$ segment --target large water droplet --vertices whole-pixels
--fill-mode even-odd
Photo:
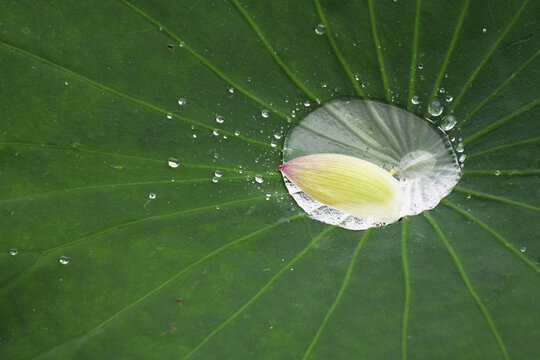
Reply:
[[[315,33],[318,35],[322,35],[324,34],[326,30],[324,25],[322,24],[318,24],[315,29]]]
[[[174,158],[171,157],[168,161],[168,166],[172,168],[177,168],[179,166],[179,162],[178,159]]]
[[[19,251],[18,250],[17,248],[11,248],[9,252],[11,256],[13,256],[17,255]]]
[[[430,115],[435,116],[435,117],[441,115],[443,111],[443,106],[441,102],[437,99],[433,99],[430,103],[428,107],[428,111]]]
[[[186,104],[186,100],[185,98],[181,98],[178,100],[178,104],[181,106],[185,105]]]
[[[267,118],[271,115],[270,114],[269,110],[265,109],[263,109],[262,111],[261,109],[261,114],[263,118]]]
[[[393,169],[403,195],[404,203],[400,210],[400,217],[415,215],[435,207],[448,194],[457,183],[461,175],[461,169],[450,142],[442,130],[431,123],[400,108],[388,104],[358,99],[334,100],[322,105],[308,115],[287,134],[284,145],[284,163],[305,155],[331,153],[353,156],[370,162],[389,171]],[[285,183],[289,192],[301,208],[316,220],[354,230],[361,230],[380,225],[372,220],[362,219],[319,202],[310,197],[284,177]]]
[[[526,253],[527,248],[524,246],[520,248],[520,252],[524,253],[525,251]]]
[[[216,122],[220,124],[224,123],[224,119],[223,116],[219,115],[217,115],[216,118]]]
[[[223,172],[220,170],[216,170],[215,173],[215,177],[220,178],[223,176]]]
[[[255,181],[260,184],[264,182],[264,179],[262,175],[258,174],[255,177]]]
[[[415,95],[415,97],[414,95],[411,99],[411,103],[414,105],[416,105],[420,103],[419,97]]]
[[[449,115],[445,117],[444,117],[442,122],[441,123],[441,127],[444,131],[448,131],[452,130],[455,126],[457,122],[457,121],[453,115]]]
[[[70,261],[69,257],[64,255],[63,255],[61,256],[60,256],[59,260],[60,264],[65,265],[67,265]]]

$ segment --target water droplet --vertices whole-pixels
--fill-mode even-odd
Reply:
[[[69,82],[67,81],[65,81],[65,85],[68,86],[69,84]]]
[[[235,136],[239,136],[240,135],[240,131],[236,130],[234,133]]]
[[[325,26],[322,24],[318,24],[315,29],[315,33],[318,35],[322,35],[324,34],[326,29],[325,30]]]
[[[423,68],[423,64],[421,63],[418,64],[418,69],[422,70]]]
[[[214,129],[212,133],[214,136],[219,136],[219,130],[218,129]]]
[[[447,103],[448,102],[449,103],[453,101],[453,96],[449,95],[447,95],[445,99]]]
[[[520,248],[520,252],[524,253],[525,251],[526,253],[527,248],[524,246]]]
[[[173,114],[169,113],[166,115],[167,119],[172,119],[172,115]]]
[[[172,168],[177,168],[179,166],[179,162],[178,159],[174,158],[171,157],[168,161],[168,166]]]
[[[445,117],[444,117],[441,123],[441,127],[444,131],[448,131],[453,129],[455,126],[457,122],[457,121],[453,115],[449,115]]]
[[[272,145],[270,146],[274,148],[277,147],[277,144],[273,141],[271,141],[270,145]]]
[[[59,259],[60,264],[65,265],[67,265],[70,261],[69,257],[64,255],[62,255]]]
[[[429,103],[428,110],[429,114],[433,116],[437,116],[441,115],[443,111],[443,107],[441,102],[437,99],[433,99],[430,104]]]
[[[17,248],[11,248],[9,252],[11,256],[13,256],[17,255],[19,251],[18,250]]]
[[[182,106],[186,104],[186,99],[184,98],[180,98],[178,101],[178,105]]]
[[[305,101],[304,104],[305,107],[309,107],[311,105],[309,101]]]
[[[149,199],[152,200],[156,198],[158,196],[154,193],[150,193],[148,196]]]
[[[270,115],[270,114],[269,110],[265,109],[262,109],[261,112],[262,117],[264,118],[268,118]]]
[[[220,178],[223,176],[223,172],[220,170],[216,170],[215,173],[215,177]]]
[[[456,146],[456,149],[455,147],[456,152],[461,153],[464,151],[464,146],[463,142],[459,142]]]
[[[275,134],[273,135],[276,140],[278,140],[282,138],[282,134],[278,132],[275,132],[277,133],[273,133]]]
[[[192,136],[193,138],[197,138],[197,134],[193,134]]]
[[[263,176],[259,174],[258,173],[255,177],[255,181],[260,184],[264,182]]]
[[[441,94],[445,93],[446,90],[444,88],[440,88],[439,87],[438,92]]]
[[[499,170],[495,170],[494,173],[495,176],[499,176],[501,173],[501,171]]]
[[[414,95],[411,99],[411,103],[415,105],[419,104],[420,102],[419,97],[415,95],[415,97]]]
[[[466,198],[469,199],[471,198],[471,194],[466,194]]]
[[[467,154],[461,154],[459,158],[459,162],[462,163],[465,161],[467,156],[465,155]]]
[[[235,90],[235,88],[231,87],[230,88],[229,86],[228,91],[230,94],[234,94]]]
[[[219,178],[214,176],[212,179],[212,182],[217,183],[219,182]]]
[[[271,194],[270,193],[266,193],[265,197],[266,195],[265,200],[269,200],[271,198]]]
[[[221,115],[217,115],[216,118],[216,122],[220,124],[224,123],[224,119]]]
[[[487,29],[485,28],[483,28],[482,31],[482,33],[485,33],[483,34],[487,33]]]

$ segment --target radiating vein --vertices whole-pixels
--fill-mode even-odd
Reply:
[[[533,269],[536,273],[540,275],[540,268],[538,267],[531,261],[526,257],[517,249],[513,246],[502,236],[488,225],[472,215],[468,212],[462,209],[451,203],[448,200],[444,199],[441,202],[448,207],[458,213],[462,215],[484,230],[490,234],[527,265]]]
[[[497,48],[516,23],[530,0],[525,0],[509,24],[504,31],[478,66],[473,73],[466,83],[458,96],[456,97],[452,106],[451,112],[454,112],[457,106],[463,97],[465,93],[478,74],[482,69],[491,57]]]
[[[403,267],[405,287],[405,297],[403,317],[402,332],[402,359],[405,360],[407,359],[407,339],[408,323],[410,307],[411,286],[410,285],[410,276],[407,257],[407,244],[406,246],[408,226],[409,219],[405,218],[402,223],[401,251]]]
[[[418,45],[419,31],[420,22],[421,4],[421,0],[416,0],[416,11],[414,27],[413,39],[412,48],[411,67],[409,85],[409,94],[407,106],[409,109],[412,108],[412,104],[411,100],[414,95],[416,73]]]
[[[50,149],[67,150],[78,152],[82,152],[94,154],[102,156],[106,156],[130,159],[135,160],[153,162],[162,164],[166,164],[167,160],[162,160],[142,157],[137,155],[130,155],[118,153],[111,153],[93,149],[70,145],[54,145],[33,143],[13,142],[0,142],[0,146],[5,145],[38,147]],[[239,173],[246,173],[253,174],[264,173],[270,176],[279,175],[275,172],[261,171],[248,170],[237,168],[230,168],[217,165],[209,165],[197,163],[188,163],[181,161],[180,164],[181,167],[195,168],[212,169],[216,170],[217,169],[231,171]]]
[[[354,252],[349,265],[348,269],[342,282],[342,284],[334,301],[329,309],[310,344],[307,349],[303,357],[304,360],[308,358],[320,337],[327,323],[330,319],[338,305],[348,285],[354,269],[359,253],[365,242],[370,235],[373,229],[373,228],[367,230],[359,242]]]
[[[466,154],[469,159],[474,157],[483,155],[498,151],[505,150],[506,150],[510,148],[516,147],[524,145],[532,144],[540,142],[540,137],[536,137],[536,138],[527,139],[522,141],[517,142],[503,145],[496,147],[488,149],[476,153],[470,154]]]
[[[145,101],[136,98],[100,83],[44,58],[38,56],[32,53],[4,42],[0,40],[0,46],[30,57],[57,69],[65,72],[84,81],[85,82],[129,101],[153,110],[180,121],[188,124],[198,126],[213,131],[214,127],[201,122],[184,117],[174,113],[169,112],[159,107]],[[246,137],[241,135],[237,136],[234,133],[227,130],[220,130],[221,133],[228,136],[232,139],[238,139],[250,143],[260,145],[260,146],[273,148],[270,144],[254,139]]]
[[[540,51],[537,51],[535,54],[522,64],[522,66],[511,75],[498,87],[485,99],[473,110],[460,122],[459,127],[463,128],[463,125],[473,117],[475,116],[477,112],[483,108],[487,103],[501,92],[514,78],[532,62],[540,55]],[[454,131],[457,127],[453,129]]]
[[[483,315],[491,330],[502,353],[504,358],[507,360],[509,359],[508,353],[505,345],[497,329],[493,320],[484,304],[476,292],[470,281],[460,260],[440,228],[431,216],[425,211],[424,215],[444,244],[453,260],[464,283],[469,293],[476,303]]]
[[[381,72],[381,76],[383,84],[385,91],[386,100],[389,101],[391,100],[391,96],[390,92],[383,59],[382,51],[377,31],[373,6],[373,0],[368,0],[368,5],[371,22],[371,28],[377,55]]]
[[[473,195],[473,196],[487,199],[503,203],[520,207],[530,210],[536,211],[540,211],[540,207],[533,206],[528,204],[512,200],[494,195],[476,191],[456,186],[453,190],[466,194]]]
[[[334,54],[341,65],[347,76],[350,80],[357,94],[362,97],[365,97],[365,94],[349,67],[334,38],[330,25],[327,20],[322,8],[319,0],[314,0],[315,5],[320,19],[326,30],[326,36],[334,53]]]
[[[266,199],[266,196],[251,197],[253,198],[242,199],[198,207],[155,216],[146,217],[113,226],[106,229],[60,245],[48,249],[44,249],[42,254],[37,258],[35,262],[21,272],[8,283],[3,284],[0,290],[0,294],[13,285],[20,278],[33,270],[38,268],[39,264],[43,258],[57,250],[63,249],[77,245],[106,234],[109,234],[131,226],[147,222],[155,221],[173,217],[185,215],[201,211],[210,210],[215,210],[216,207],[224,208],[225,207]]]
[[[195,184],[207,182],[211,182],[211,177],[205,178],[172,180],[163,180],[127,183],[109,184],[75,187],[60,189],[56,190],[33,193],[13,198],[0,199],[0,204],[10,202],[15,202],[27,200],[35,200],[36,197],[42,197],[67,194],[71,193],[105,189],[115,189],[125,187],[132,187],[149,185],[166,184],[174,185],[185,184]],[[224,177],[219,180],[221,181],[227,181],[246,180],[246,176],[238,176],[236,177]]]
[[[469,170],[463,171],[463,174],[470,175],[484,175],[505,176],[531,176],[540,175],[540,170],[536,169],[534,170]]]
[[[251,93],[241,86],[233,81],[220,70],[183,41],[176,35],[162,24],[137,7],[126,0],[120,0],[126,5],[140,15],[160,29],[178,43],[183,44],[183,48],[187,51],[220,78],[231,86],[250,99],[258,104],[271,111],[286,121],[288,116],[271,105],[263,101],[253,94]]]
[[[277,54],[277,51],[274,50],[268,41],[264,36],[261,31],[253,20],[249,15],[246,9],[239,4],[237,0],[230,0],[241,14],[248,22],[257,35],[269,52],[275,61],[282,69],[294,84],[302,91],[312,100],[318,103],[320,100],[299,80],[291,70]]]
[[[167,280],[138,299],[134,302],[123,308],[91,330],[82,336],[79,342],[79,344],[98,330],[117,318],[122,314],[128,311],[149,297],[179,278],[183,275],[202,263],[231,247],[235,246],[247,240],[251,239],[264,233],[282,224],[302,218],[306,216],[304,212],[303,214],[297,215],[279,220],[273,223],[235,240],[213,251],[175,274]]]
[[[539,105],[540,105],[540,99],[532,102],[526,105],[512,113],[501,119],[492,123],[485,127],[481,130],[474,134],[464,139],[463,143],[466,145],[478,139],[494,130],[503,125],[509,121],[522,114],[533,109]]]
[[[454,34],[448,49],[447,53],[440,71],[429,99],[428,105],[434,97],[435,97],[443,77],[445,73],[459,36],[470,2],[470,0],[465,0],[465,2],[459,17]]]
[[[331,231],[336,228],[333,226],[329,226],[318,235],[293,259],[283,267],[249,300],[233,314],[231,316],[218,326],[207,336],[189,353],[183,358],[184,360],[189,358],[194,354],[214,336],[235,319],[252,304],[262,295],[285,273],[300,259],[315,245]]]

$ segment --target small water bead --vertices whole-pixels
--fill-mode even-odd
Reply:
[[[154,193],[150,193],[148,196],[149,199],[152,200],[156,198],[158,196]]]
[[[452,130],[455,126],[457,122],[457,121],[454,116],[450,115],[449,115],[445,117],[444,117],[442,122],[441,123],[441,127],[444,131],[448,131]]]
[[[524,253],[525,251],[526,253],[527,248],[524,246],[520,248],[520,252]]]
[[[420,103],[419,97],[415,95],[415,97],[414,95],[411,99],[411,103],[414,105],[416,105]]]
[[[17,255],[19,251],[18,250],[17,248],[11,248],[9,252],[11,256],[13,256]]]
[[[219,182],[219,178],[214,176],[212,179],[212,182],[217,183]]]
[[[456,152],[461,153],[464,151],[464,146],[463,142],[459,142],[456,146],[456,149],[455,147]]]
[[[433,99],[430,104],[429,103],[428,110],[429,114],[436,117],[437,116],[441,115],[443,111],[443,106],[441,102],[437,99]]]
[[[467,154],[461,154],[459,157],[459,162],[461,163],[465,162],[467,156],[465,155]]]
[[[197,138],[197,134],[193,134],[192,136],[193,138]]]
[[[262,109],[261,112],[262,117],[264,118],[268,118],[270,115],[270,111],[266,109]]]
[[[449,103],[453,101],[453,96],[449,95],[447,95],[445,99],[447,103]]]
[[[421,63],[418,64],[418,69],[422,70],[423,68],[423,64]]]
[[[184,98],[180,98],[178,101],[178,105],[182,106],[186,104],[186,99]]]
[[[275,132],[277,133],[273,133],[275,134],[273,135],[276,140],[278,140],[282,138],[282,134],[278,132]]]
[[[466,198],[469,199],[471,198],[471,194],[466,194]]]
[[[230,94],[234,94],[235,92],[235,88],[231,87],[230,88],[229,86],[228,91]]]
[[[482,28],[482,33],[485,33],[483,34],[487,33],[487,29],[485,27],[483,30]]]
[[[499,176],[501,173],[501,171],[499,170],[495,170],[494,173],[495,176]]]
[[[70,261],[69,257],[64,255],[62,255],[59,259],[60,264],[65,265],[67,265]]]
[[[219,130],[218,129],[214,129],[212,133],[214,136],[219,136]]]
[[[239,136],[240,135],[240,131],[236,130],[234,133],[235,136]]]
[[[255,177],[255,181],[260,184],[264,182],[264,179],[262,175],[258,174]]]
[[[171,113],[169,113],[166,115],[167,119],[172,119],[172,117],[173,117]]]
[[[439,88],[438,91],[441,95],[442,94],[446,92],[447,91],[443,88]]]
[[[219,115],[217,115],[216,118],[216,122],[220,124],[224,123],[224,119],[223,116]]]
[[[220,178],[223,176],[223,172],[219,170],[216,170],[215,173],[215,177]]]
[[[322,35],[324,34],[326,30],[324,25],[322,24],[318,24],[315,29],[315,33],[318,35]]]
[[[178,159],[174,158],[170,158],[168,161],[168,166],[171,168],[177,168],[179,166],[179,162]]]
[[[273,141],[271,141],[270,145],[272,145],[270,146],[274,148],[277,147],[277,144]]]
[[[70,85],[69,84],[68,80],[67,82],[66,80],[64,84],[66,85],[64,86],[66,86]]]
[[[308,101],[305,101],[304,104],[305,107],[308,107],[312,104]]]

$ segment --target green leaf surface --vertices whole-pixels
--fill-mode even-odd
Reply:
[[[450,1],[395,0],[335,1],[331,0],[97,1],[83,2],[0,1],[0,358],[10,359],[540,359],[540,278],[538,120],[540,114],[539,1],[524,0]],[[274,133],[284,134],[320,102],[350,95],[388,101],[425,116],[430,98],[452,96],[442,115],[453,113],[459,123],[449,136],[464,140],[466,160],[462,179],[452,193],[435,209],[385,227],[358,232],[332,227],[307,218],[288,194],[277,170],[284,138],[274,139]],[[170,157],[180,159],[177,169],[167,166]],[[324,23],[326,32],[319,36],[314,29]],[[224,173],[217,183],[212,180],[217,169]],[[62,256],[69,257],[69,264],[59,263]],[[416,94],[422,103],[410,104]]]

